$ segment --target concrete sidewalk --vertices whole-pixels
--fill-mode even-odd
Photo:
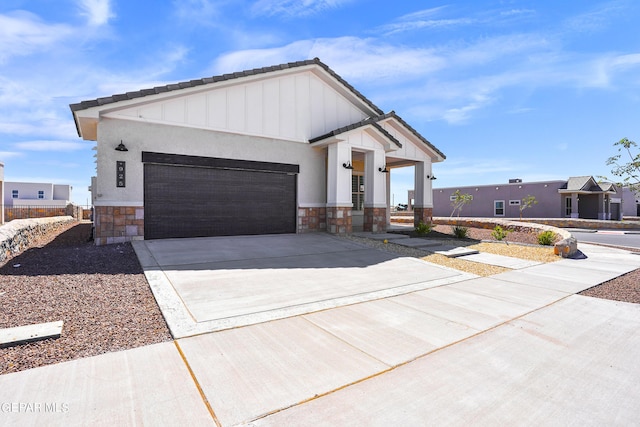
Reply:
[[[182,338],[175,341],[0,376],[0,425],[91,425],[95,424],[146,425],[386,425],[553,424],[630,425],[638,422],[640,367],[635,360],[640,352],[640,306],[573,295],[581,290],[640,267],[640,257],[618,250],[581,244],[585,259],[564,259],[554,263],[527,267],[488,278],[470,278],[405,292],[237,328]]]

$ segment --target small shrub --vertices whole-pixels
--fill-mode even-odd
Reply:
[[[453,232],[455,236],[456,237],[462,239],[467,237],[468,231],[468,229],[469,228],[457,225],[453,227]]]
[[[433,227],[433,225],[431,224],[427,224],[423,222],[420,222],[415,228],[415,232],[419,235],[425,235],[431,232]]]
[[[537,234],[537,238],[538,242],[540,245],[549,246],[553,244],[555,240],[556,236],[554,232],[549,230]]]
[[[505,229],[498,225],[496,226],[495,226],[491,234],[493,238],[499,241],[501,241],[507,237],[508,233],[509,233],[513,230]]]

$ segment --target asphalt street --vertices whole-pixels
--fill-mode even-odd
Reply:
[[[640,248],[640,231],[605,230],[598,230],[596,233],[592,230],[570,230],[573,235],[577,238],[579,242],[588,243],[595,243],[636,248]]]

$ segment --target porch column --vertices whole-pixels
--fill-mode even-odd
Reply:
[[[352,164],[351,155],[351,148],[346,142],[340,142],[331,144],[327,147],[328,154],[327,161],[327,207],[326,211],[327,231],[334,234],[350,234],[352,231],[352,219],[351,170],[343,168],[343,163],[348,163]]]
[[[601,194],[597,197],[599,197],[599,204],[600,208],[599,209],[598,219],[603,220],[609,220],[610,218],[610,212],[608,196],[605,194]]]
[[[389,173],[380,172],[379,168],[385,168],[385,152],[382,150],[376,150],[365,153],[365,188],[364,219],[363,230],[376,233],[386,231],[387,219],[387,178]]]
[[[577,193],[572,193],[571,196],[572,202],[571,206],[572,210],[571,214],[571,218],[580,218],[579,211],[579,197]]]
[[[433,213],[433,205],[432,184],[431,175],[432,177],[431,164],[432,163],[418,162],[415,165],[415,173],[414,177],[415,181],[414,190],[414,198],[415,202],[414,209],[414,226],[418,226],[422,222],[426,224],[431,224]]]

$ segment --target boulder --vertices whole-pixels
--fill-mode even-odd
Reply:
[[[554,253],[563,257],[564,258],[568,258],[573,256],[577,252],[578,248],[578,243],[576,237],[570,237],[559,241],[554,246]]]

